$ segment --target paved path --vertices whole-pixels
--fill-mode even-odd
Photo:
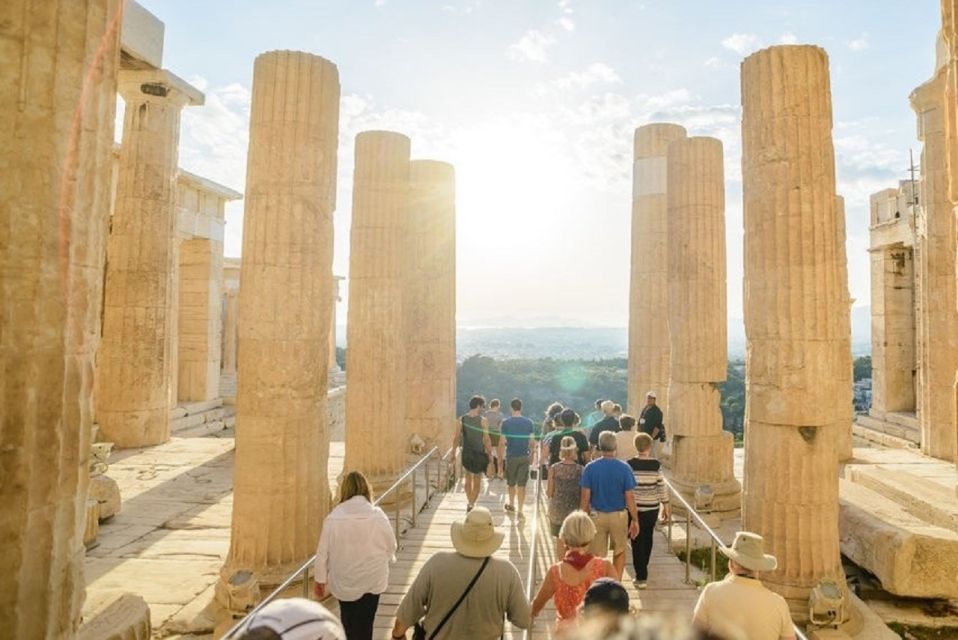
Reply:
[[[435,495],[431,504],[420,514],[416,527],[407,531],[402,539],[396,562],[390,571],[390,585],[381,600],[376,623],[377,637],[389,639],[396,609],[400,601],[424,563],[433,553],[451,549],[450,524],[465,515],[466,501],[460,481],[453,492]],[[555,561],[552,541],[548,534],[547,522],[542,511],[538,535],[532,536],[531,497],[527,501],[527,518],[522,521],[506,514],[502,507],[505,501],[506,487],[502,480],[486,484],[477,504],[489,508],[498,527],[505,532],[505,539],[496,556],[509,559],[516,565],[525,581],[533,539],[538,546],[536,576],[539,581],[549,565]],[[626,585],[632,598],[634,610],[672,614],[688,619],[698,595],[697,588],[684,584],[684,565],[666,551],[665,535],[657,535],[650,567],[649,588],[640,592],[631,586],[631,569],[627,568]],[[532,638],[551,638],[555,612],[551,604],[538,616]],[[520,638],[523,633],[506,622],[505,638]],[[530,494],[534,486],[529,483]]]

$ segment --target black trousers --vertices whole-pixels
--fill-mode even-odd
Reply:
[[[655,527],[659,513],[659,509],[644,511],[638,511],[639,525],[639,535],[630,541],[636,580],[644,581],[648,580],[648,565],[652,550]]]
[[[346,633],[347,640],[372,640],[374,622],[381,594],[366,593],[356,601],[340,601],[340,618]]]

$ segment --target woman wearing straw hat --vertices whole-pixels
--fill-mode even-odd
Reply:
[[[757,577],[760,572],[775,570],[777,563],[776,557],[764,553],[764,542],[762,536],[749,532],[738,532],[731,547],[719,547],[720,552],[728,558],[729,573],[724,580],[706,585],[702,592],[694,610],[693,623],[703,633],[709,636],[729,640],[795,640],[794,632],[788,606],[784,598],[766,588]]]
[[[427,560],[399,605],[392,633],[393,639],[405,638],[409,627],[418,626],[415,637],[439,640],[448,639],[492,640],[503,635],[505,617],[516,627],[524,629],[530,626],[529,606],[525,598],[518,570],[507,560],[491,557],[502,543],[504,534],[496,530],[489,509],[476,507],[467,513],[463,521],[454,522],[451,526],[451,538],[455,552],[438,552]]]

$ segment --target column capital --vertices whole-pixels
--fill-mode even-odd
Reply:
[[[117,91],[126,102],[173,102],[183,106],[200,106],[204,104],[206,98],[202,92],[168,70],[162,69],[155,70],[121,70],[118,75]]]

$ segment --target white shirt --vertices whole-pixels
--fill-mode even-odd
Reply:
[[[394,553],[397,547],[393,531],[387,516],[379,507],[374,507],[364,496],[355,496],[334,508],[324,522],[314,565],[314,581],[326,584],[328,591],[340,601],[356,601],[366,593],[381,594],[388,587],[389,563],[395,560]]]
[[[634,445],[634,439],[638,432],[633,430],[626,431],[615,432],[617,446],[616,457],[620,460],[625,461],[638,455]]]

